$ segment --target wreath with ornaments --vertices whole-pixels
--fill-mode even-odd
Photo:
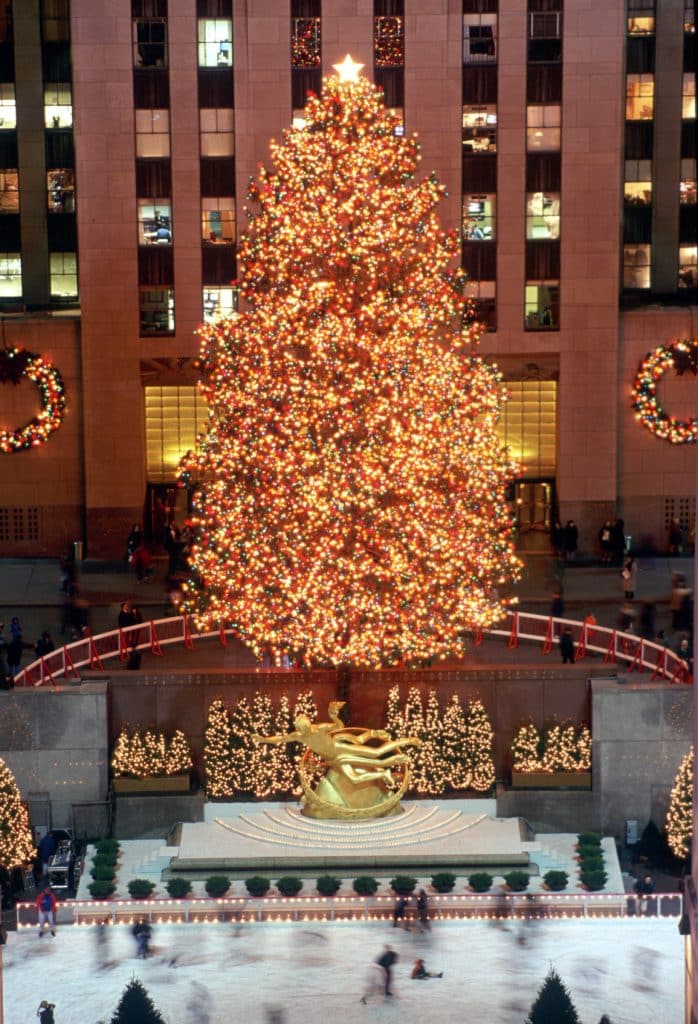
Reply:
[[[41,396],[41,412],[22,427],[15,430],[0,430],[0,453],[12,453],[41,446],[53,432],[59,428],[64,418],[66,404],[64,384],[59,371],[51,364],[38,355],[23,349],[12,348],[0,349],[0,383],[8,383],[16,386],[26,379],[35,384]]]
[[[640,422],[656,436],[673,444],[698,443],[698,419],[690,417],[681,419],[670,415],[662,408],[657,396],[658,385],[665,373],[672,370],[680,377],[688,372],[698,376],[698,339],[683,339],[666,346],[659,346],[641,362],[633,385],[632,405]]]

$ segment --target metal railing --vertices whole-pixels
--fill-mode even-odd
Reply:
[[[667,647],[631,634],[598,625],[589,617],[582,621],[541,615],[517,610],[507,612],[502,627],[476,631],[473,635],[473,643],[478,648],[488,636],[506,638],[508,648],[517,648],[522,641],[540,642],[544,656],[551,653],[566,626],[572,629],[576,662],[592,654],[602,656],[603,662],[611,665],[624,664],[628,672],[650,671],[653,679],[662,678],[678,684],[693,682],[687,663]],[[112,659],[127,661],[131,650],[148,651],[157,657],[163,654],[163,646],[178,645],[193,651],[196,641],[216,639],[224,647],[237,632],[221,623],[216,630],[197,632],[191,617],[184,615],[153,620],[125,628],[120,628],[94,636],[89,634],[34,661],[15,677],[15,682],[25,686],[55,685],[59,679],[79,679],[79,669],[103,670],[105,661]]]

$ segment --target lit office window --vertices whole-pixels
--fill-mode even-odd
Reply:
[[[171,204],[169,198],[161,198],[157,199],[138,199],[138,239],[140,245],[172,245],[172,223]]]
[[[503,404],[497,430],[500,442],[508,448],[511,455],[521,466],[520,476],[531,478],[554,477],[557,469],[557,382],[553,380],[535,379],[527,380],[507,380],[502,387],[508,398]]]
[[[198,63],[200,67],[232,67],[233,60],[232,39],[232,19],[198,19]]]
[[[317,17],[294,17],[291,21],[291,66],[295,68],[319,68],[321,64],[321,19]]]
[[[638,15],[634,16],[629,16],[627,22],[627,34],[630,36],[643,36],[655,34],[655,19],[654,15]]]
[[[538,191],[527,193],[526,218],[526,239],[558,239],[560,235],[560,192],[542,192]]]
[[[178,468],[181,458],[195,446],[197,436],[205,427],[208,416],[208,408],[197,386],[163,387],[148,386],[144,388],[145,420],[146,473],[148,483],[174,483],[178,477]]]
[[[679,265],[678,288],[698,288],[698,246],[694,245],[681,245],[679,249]]]
[[[139,297],[140,323],[140,335],[161,334],[172,334],[175,328],[174,313],[174,290],[170,288],[163,288],[159,289],[147,287],[140,289]]]
[[[496,105],[463,105],[462,116],[462,140],[464,153],[495,153],[497,148],[497,110]]]
[[[75,183],[74,170],[69,168],[47,170],[47,200],[49,213],[75,213]]]
[[[559,281],[532,281],[526,281],[525,288],[525,329],[530,330],[545,330],[559,327]]]
[[[684,31],[687,33],[695,33],[695,17],[694,0],[686,0],[684,12]]]
[[[404,67],[404,22],[402,18],[397,16],[380,16],[375,18],[374,25],[374,58],[376,67]]]
[[[219,244],[230,245],[234,243],[236,235],[235,216],[235,205],[233,197],[202,197],[202,242],[209,244]]]
[[[695,74],[691,72],[683,74],[682,105],[682,119],[695,119],[696,115],[696,87]]]
[[[691,205],[696,204],[696,192],[697,164],[696,159],[690,158],[681,159],[680,204]]]
[[[52,298],[63,299],[76,298],[78,293],[77,256],[75,252],[52,252],[50,256],[50,293]]]
[[[229,317],[237,311],[238,293],[237,289],[232,287],[226,288],[214,286],[203,286],[203,318],[205,323],[213,323]]]
[[[652,160],[625,160],[624,171],[624,202],[630,205],[649,205],[652,201]]]
[[[463,15],[463,63],[483,63],[497,61],[497,13],[471,13]]]
[[[200,121],[201,155],[205,157],[221,157],[234,155],[234,111],[228,107],[218,109],[203,109],[199,111]]]
[[[13,83],[0,83],[0,130],[16,129],[16,112],[15,87]]]
[[[133,21],[133,58],[135,67],[150,68],[167,67],[167,24],[165,18],[138,18]]]
[[[136,125],[136,156],[143,158],[153,158],[168,157],[170,153],[169,118],[169,111],[165,109],[137,109],[135,113]]]
[[[628,74],[626,78],[626,103],[625,116],[627,121],[642,120],[652,120],[654,111],[654,75],[650,73]]]
[[[651,244],[626,244],[623,248],[623,287],[627,289],[646,289],[650,287],[651,281]]]
[[[5,170],[0,170],[0,214],[7,213],[19,213],[19,177],[17,169],[7,169]]]
[[[463,240],[487,241],[492,240],[496,237],[496,194],[480,194],[468,193],[463,195]]]
[[[488,331],[494,331],[496,327],[496,284],[495,280],[487,281],[479,281],[467,279],[465,289],[465,296],[472,301],[477,319],[486,325]]]
[[[60,128],[71,127],[73,123],[72,96],[70,83],[54,83],[44,85],[44,122],[46,128]]]
[[[22,278],[21,259],[19,253],[0,253],[0,297],[13,298],[19,298],[22,294]]]
[[[527,151],[532,152],[559,151],[560,147],[561,104],[532,104],[527,106]]]

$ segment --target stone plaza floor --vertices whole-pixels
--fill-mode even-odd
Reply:
[[[108,1024],[128,981],[139,977],[168,1024],[228,1024],[231,1020],[252,1024],[315,1024],[364,1022],[454,1024],[522,1024],[549,968],[554,967],[568,987],[582,1024],[597,1024],[603,1012],[616,1024],[679,1024],[683,1019],[683,939],[679,936],[676,919],[547,920],[530,922],[438,921],[429,934],[406,933],[383,922],[155,925],[152,957],[146,961],[135,959],[135,944],[128,925],[109,926],[101,954],[97,946],[97,929],[89,926],[65,926],[39,940],[35,928],[12,933],[4,952],[4,1024],[29,1024],[42,998],[55,1003],[55,1024]],[[387,942],[399,953],[392,1000],[376,992],[364,1006],[359,999],[375,976],[373,962]],[[424,958],[428,971],[443,971],[443,979],[412,981],[409,974],[415,957]]]

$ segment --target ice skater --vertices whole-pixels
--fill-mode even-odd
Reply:
[[[414,961],[413,968],[411,974],[411,978],[415,980],[421,980],[431,978],[443,978],[443,972],[433,973],[427,971],[423,959],[419,958]]]
[[[53,1011],[55,1008],[55,1004],[47,1002],[46,1000],[42,1000],[39,1005],[36,1014],[39,1019],[40,1024],[54,1024],[54,1016]]]
[[[48,925],[51,935],[55,937],[55,914],[57,903],[56,898],[50,886],[46,885],[41,891],[36,899],[39,921],[39,929],[38,934],[39,938],[43,937],[44,931],[44,925]]]
[[[146,959],[150,956],[150,943],[152,935],[152,929],[149,923],[145,919],[141,919],[133,926],[132,933],[136,939],[137,951],[137,958]]]
[[[428,896],[424,889],[420,889],[416,900],[416,904],[419,924],[422,931],[428,931],[432,928],[429,916]]]
[[[393,927],[399,927],[400,923],[404,924],[405,929],[409,931],[409,922],[406,916],[406,910],[408,903],[408,899],[403,896],[399,896],[395,903],[393,911]]]

